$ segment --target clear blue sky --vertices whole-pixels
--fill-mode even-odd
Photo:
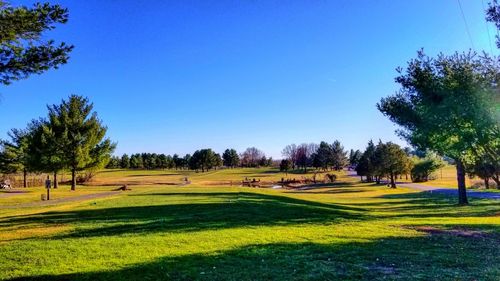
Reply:
[[[283,147],[290,143],[312,142],[341,140],[346,148],[364,148],[369,139],[402,142],[394,133],[395,127],[374,108],[380,98],[394,93],[398,88],[394,81],[396,67],[403,66],[423,47],[429,54],[467,50],[472,47],[456,0],[372,1],[152,1],[53,1],[69,8],[71,21],[46,35],[76,45],[69,63],[57,70],[0,88],[0,139],[13,127],[23,127],[31,119],[46,115],[46,104],[58,103],[72,93],[88,96],[94,103],[100,117],[108,127],[109,138],[118,143],[116,154],[141,152],[188,153],[200,148],[210,147],[221,153],[228,146],[241,151],[250,146],[256,146],[275,158],[279,158]],[[491,52],[481,0],[461,0],[475,49]],[[495,29],[489,24],[493,51],[497,53],[493,40]],[[11,1],[12,5],[29,4],[33,1]]]

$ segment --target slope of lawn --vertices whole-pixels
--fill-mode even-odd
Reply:
[[[230,187],[174,186],[133,187],[133,191],[123,192],[116,196],[45,206],[9,209],[0,213],[0,279],[5,280],[333,280],[397,280],[496,280],[500,274],[500,203],[494,201],[474,199],[469,207],[456,207],[454,198],[433,196],[404,188],[394,190],[351,181],[341,185],[305,191]]]

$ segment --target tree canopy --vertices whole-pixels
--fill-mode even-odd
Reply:
[[[378,109],[391,120],[403,128],[397,132],[413,145],[421,149],[430,149],[455,160],[457,164],[457,173],[459,192],[459,204],[468,204],[465,189],[465,165],[472,164],[483,155],[488,155],[499,161],[498,148],[500,144],[499,86],[500,73],[499,60],[493,58],[486,55],[480,56],[473,52],[463,53],[456,53],[450,56],[440,55],[435,58],[428,57],[420,50],[416,59],[411,60],[408,64],[406,70],[398,69],[399,75],[395,81],[401,85],[401,89],[397,94],[382,99],[377,105]]]
[[[68,10],[58,5],[54,5],[37,3],[31,8],[23,6],[17,7],[12,7],[4,1],[0,0],[0,83],[6,85],[10,84],[14,81],[26,78],[32,74],[40,74],[49,69],[53,68],[57,68],[68,61],[73,46],[68,45],[64,42],[57,44],[52,40],[45,39],[44,32],[54,29],[57,24],[65,24],[68,20]]]

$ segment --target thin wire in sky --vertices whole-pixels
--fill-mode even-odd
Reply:
[[[457,0],[461,13],[463,20],[465,25],[466,31],[470,40],[472,47],[472,49],[476,50],[475,49],[471,34],[470,33],[469,29],[462,6],[460,0]]]
[[[490,33],[488,23],[486,20],[485,23],[487,32],[489,45],[491,53],[492,55],[493,53],[492,42]],[[485,5],[484,4],[484,0],[482,0],[482,6],[484,11],[486,11]]]

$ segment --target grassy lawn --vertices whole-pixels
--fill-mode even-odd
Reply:
[[[498,280],[500,273],[500,203],[491,200],[471,199],[471,206],[456,207],[456,199],[420,193],[404,188],[393,190],[384,187],[357,183],[355,178],[341,177],[345,184],[304,191],[249,188],[222,186],[204,186],[197,183],[187,186],[132,186],[133,190],[101,198],[67,202],[47,206],[25,205],[31,199],[10,197],[0,199],[0,279],[7,280],[333,280],[437,280]],[[224,171],[224,176],[215,172],[203,175],[191,175],[194,181],[221,181],[239,177],[244,172],[259,178],[281,176],[273,171],[252,169],[238,171]],[[79,187],[77,193],[70,193],[67,186],[62,186],[54,198],[64,198],[94,193],[109,192],[110,187]],[[130,171],[112,171],[108,177],[126,178]],[[39,198],[42,189],[31,191]]]

